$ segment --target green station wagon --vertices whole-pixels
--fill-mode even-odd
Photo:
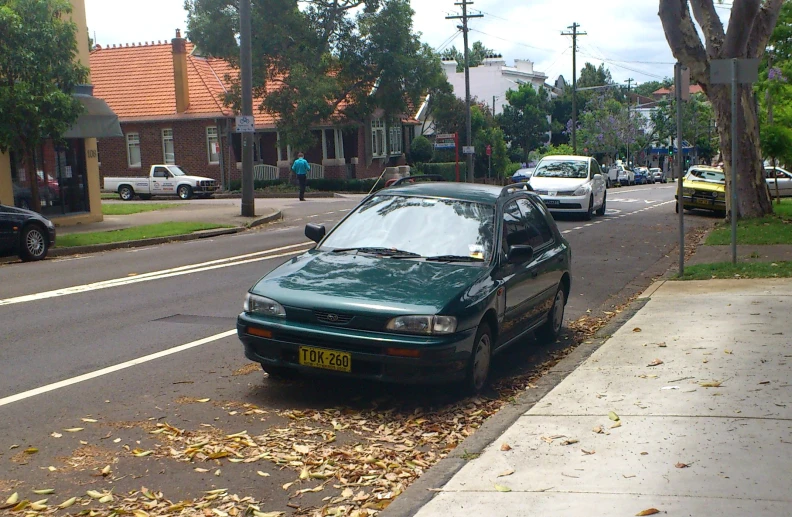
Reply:
[[[554,341],[560,332],[570,288],[571,251],[539,196],[523,183],[503,187],[445,182],[416,182],[414,178],[368,196],[328,234],[323,226],[309,224],[304,233],[318,245],[274,269],[250,288],[236,326],[248,359],[259,363],[271,376],[284,375],[298,371],[399,383],[430,383],[463,382],[468,391],[479,392],[488,380],[492,355],[525,338],[532,330],[541,340]]]

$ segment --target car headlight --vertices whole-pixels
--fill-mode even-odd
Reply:
[[[391,331],[415,334],[451,334],[456,331],[457,323],[457,318],[450,316],[416,316],[401,316],[390,320],[386,325],[386,329]]]
[[[574,191],[573,194],[575,196],[582,196],[587,195],[590,191],[590,185],[588,184],[583,184]]]
[[[695,190],[691,188],[683,188],[683,195],[686,196],[692,196],[695,192]]]
[[[285,317],[286,315],[284,307],[277,302],[268,298],[248,293],[247,293],[244,304],[244,313],[252,313],[272,317]]]

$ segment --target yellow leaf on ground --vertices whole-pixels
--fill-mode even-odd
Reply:
[[[713,388],[721,387],[722,383],[722,381],[713,381],[711,382],[706,382],[700,383],[700,386],[704,387]]]
[[[89,418],[82,418],[81,420],[84,422],[90,423],[94,423],[99,422],[95,419]]]
[[[620,417],[615,413],[616,412],[610,411],[608,415],[610,420],[615,421],[619,421],[620,419]]]
[[[511,469],[505,471],[500,473],[497,477],[504,477],[512,475],[515,471]]]
[[[39,450],[39,449],[35,447],[30,447],[24,451],[27,454],[34,454],[40,451]]]
[[[15,505],[17,504],[19,500],[19,496],[17,492],[15,492],[7,499],[4,505],[4,506],[8,505],[9,506]]]
[[[654,508],[650,508],[645,510],[644,510],[636,514],[637,517],[641,517],[653,515],[660,513],[660,511]]]
[[[70,507],[76,503],[77,499],[76,497],[72,497],[63,502],[59,505],[58,504],[58,508],[63,509]]]
[[[50,488],[51,489],[44,489],[32,490],[33,493],[40,495],[45,495],[52,494],[56,491],[55,490]]]
[[[511,492],[511,489],[508,487],[502,485],[496,484],[494,486],[497,491],[502,492]]]
[[[211,400],[210,398],[204,398],[200,399],[197,399],[197,403],[198,402],[204,403],[207,402]]]
[[[259,476],[266,477],[270,477],[270,474],[262,471],[257,471],[257,473]]]
[[[80,427],[76,427],[74,428],[70,428],[64,429],[64,431],[73,433],[76,432],[82,431],[84,428]]]

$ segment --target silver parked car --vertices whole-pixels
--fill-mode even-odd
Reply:
[[[658,168],[649,168],[649,172],[656,183],[667,183],[667,179],[662,169]]]
[[[777,177],[778,190],[780,197],[788,197],[792,196],[792,173],[789,172],[779,167],[765,167],[765,175],[768,186],[773,197],[776,195],[776,179]]]

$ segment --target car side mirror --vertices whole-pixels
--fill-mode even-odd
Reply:
[[[305,228],[305,236],[310,239],[317,243],[318,243],[325,237],[326,231],[325,226],[312,223],[308,223]]]
[[[526,245],[512,245],[509,249],[507,259],[508,262],[512,264],[521,264],[530,261],[534,255],[534,250],[532,246]]]
[[[600,174],[595,174],[593,177],[593,179],[601,179],[602,177],[602,175]]]

